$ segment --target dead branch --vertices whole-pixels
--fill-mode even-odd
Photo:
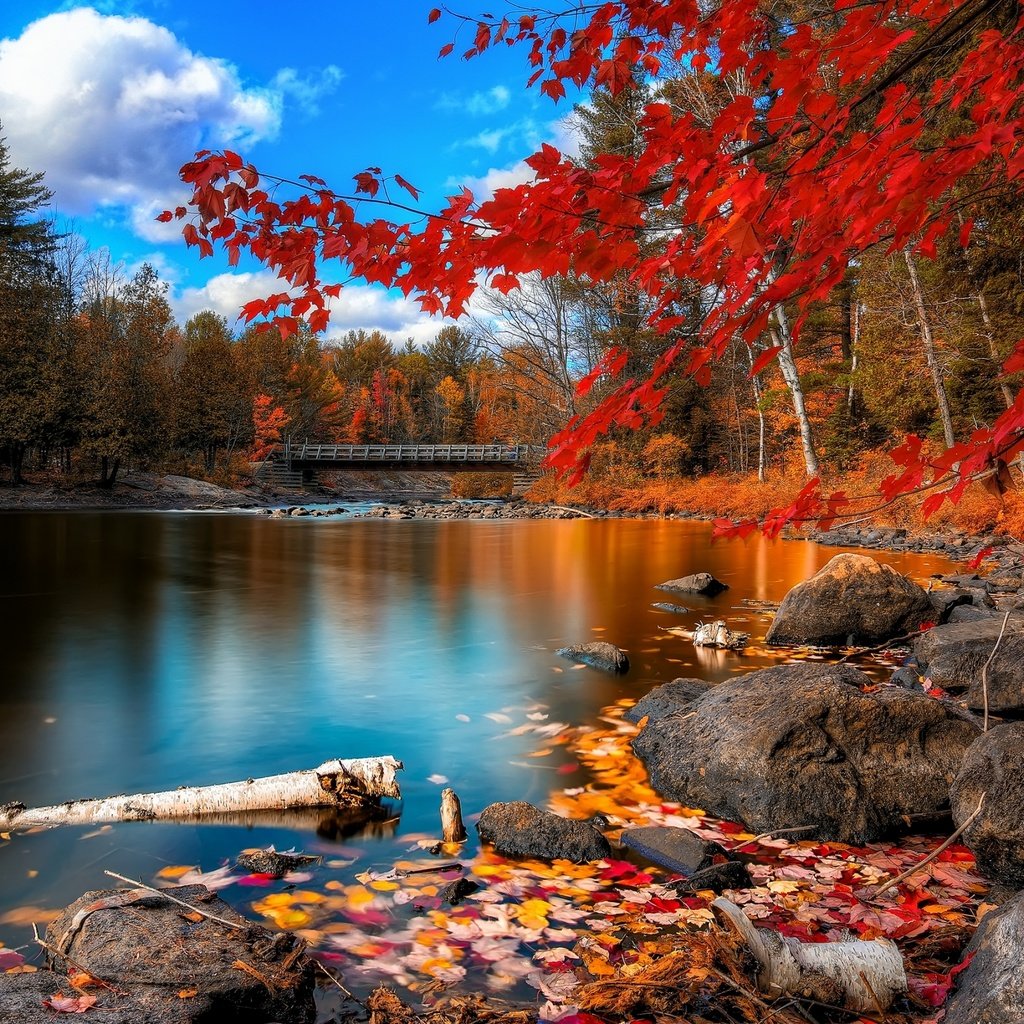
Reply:
[[[988,670],[1000,646],[1011,612],[1007,609],[996,642],[989,656],[982,669],[981,675],[983,698],[983,732],[987,733],[989,726],[988,674]]]
[[[874,892],[873,896],[877,897],[890,888],[910,877],[931,862],[948,847],[953,844],[981,812],[987,793],[983,792],[976,808],[962,824],[937,848],[915,865],[882,885]]]

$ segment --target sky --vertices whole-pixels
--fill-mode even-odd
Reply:
[[[0,6],[0,121],[14,167],[45,171],[59,225],[83,235],[93,249],[105,248],[130,274],[149,261],[168,284],[172,307],[181,322],[202,309],[213,309],[233,323],[243,302],[280,290],[269,271],[251,264],[231,269],[220,255],[203,260],[180,241],[180,225],[155,223],[155,214],[186,199],[177,171],[200,148],[232,148],[264,171],[291,178],[306,172],[323,178],[340,193],[350,191],[353,175],[371,165],[402,176],[424,192],[421,201],[430,210],[464,183],[480,197],[494,188],[526,179],[524,159],[545,141],[572,152],[571,101],[554,104],[527,83],[526,50],[501,48],[469,61],[436,57],[458,28],[449,18],[428,26],[427,15],[434,2],[415,0],[309,0],[294,6],[258,0],[101,0],[88,7],[35,0],[9,0]],[[422,315],[413,299],[352,283],[334,304],[328,338],[359,328],[384,330],[400,344],[409,336],[423,344],[443,325]],[[466,25],[456,39],[456,54],[469,47],[473,29]],[[485,0],[465,0],[470,14]]]

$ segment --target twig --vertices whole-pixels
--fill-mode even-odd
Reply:
[[[878,652],[889,648],[904,641],[911,640],[928,632],[932,627],[926,629],[922,629],[909,633],[905,635],[893,638],[875,646],[857,649],[839,659],[837,663],[843,663],[855,657],[866,654]]]
[[[204,917],[234,929],[244,930],[249,927],[249,922],[244,921],[240,922],[232,921],[215,915],[169,894],[166,890],[156,888],[106,869],[105,874],[118,880],[149,891]]]
[[[75,960],[69,955],[52,946],[40,937],[34,921],[32,926],[35,943],[41,947],[53,956],[61,958],[80,972],[87,975],[98,984],[119,996],[126,997],[130,994],[111,982],[99,977],[91,970]]]
[[[758,843],[765,839],[780,835],[798,833],[810,831],[819,828],[817,824],[803,826],[791,827],[773,830],[762,833],[749,840],[742,842],[736,849],[741,849],[742,847]]]
[[[873,897],[877,897],[887,890],[913,875],[932,861],[941,853],[956,841],[960,836],[978,816],[981,812],[987,793],[983,792],[976,808],[953,833],[950,837],[917,864],[882,885],[873,893]]]
[[[333,984],[339,988],[346,997],[361,1006],[365,1008],[366,1004],[351,993],[315,956],[311,958],[316,965],[327,977]]]
[[[273,998],[277,997],[278,991],[271,981],[261,972],[253,966],[240,959],[236,959],[233,964],[233,968],[244,972],[258,981],[264,986]]]
[[[1011,612],[1007,609],[996,642],[987,660],[982,669],[981,675],[983,696],[983,732],[987,733],[989,726],[988,672],[990,666],[997,652],[1004,634]]]
[[[574,513],[580,516],[590,518],[596,518],[593,514],[577,508],[568,507],[556,505],[548,505],[547,508],[562,511]]]

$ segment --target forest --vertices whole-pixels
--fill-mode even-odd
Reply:
[[[536,497],[640,509],[762,514],[805,480],[818,477],[869,493],[892,465],[886,453],[911,434],[922,439],[924,451],[949,450],[1014,406],[1015,380],[1000,371],[1024,331],[1024,281],[1019,243],[1020,202],[1002,194],[985,201],[925,258],[914,245],[874,247],[853,260],[827,296],[799,311],[782,303],[759,345],[736,331],[702,380],[682,359],[664,370],[665,332],[654,320],[655,301],[622,269],[602,279],[575,271],[521,273],[514,289],[497,280],[477,290],[464,316],[439,328],[435,339],[422,347],[368,327],[324,339],[310,329],[311,316],[294,318],[280,330],[267,323],[231,322],[209,310],[177,324],[158,273],[148,264],[131,275],[108,254],[48,221],[45,168],[18,168],[0,142],[0,321],[0,456],[10,485],[41,475],[112,485],[124,469],[170,470],[225,482],[242,478],[286,436],[336,442],[504,442],[543,445],[572,418],[585,420],[619,385],[602,371],[613,356],[622,377],[637,382],[660,374],[665,398],[656,417],[607,430],[589,449],[589,473],[575,490],[550,475],[534,488]],[[653,97],[649,90],[600,88],[571,117],[580,145],[579,168],[595,172],[613,160],[639,160],[644,153],[643,113],[654,100],[711,128],[722,111],[744,88],[743,75],[724,76],[681,66],[662,70]],[[997,523],[1016,530],[1015,471],[1003,470],[947,515],[978,529]],[[721,299],[710,284],[692,281],[673,300],[680,350],[699,351],[703,327]],[[676,212],[654,209],[648,216],[666,221],[666,232],[648,231],[641,244],[646,259],[666,244]],[[790,322],[801,316],[799,346]]]

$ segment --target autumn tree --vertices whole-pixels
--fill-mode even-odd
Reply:
[[[38,437],[41,423],[40,406],[46,401],[45,378],[46,357],[56,316],[54,275],[45,258],[55,245],[47,224],[41,218],[41,212],[52,196],[43,184],[43,174],[13,167],[5,141],[0,136],[0,455],[9,467],[11,483],[20,483],[26,450]]]
[[[595,167],[581,167],[546,145],[528,161],[535,178],[479,203],[464,189],[433,217],[360,220],[352,205],[361,196],[388,201],[392,185],[418,196],[407,180],[372,169],[356,174],[354,195],[335,194],[318,179],[290,198],[235,153],[200,154],[182,170],[194,193],[189,206],[161,216],[186,218],[185,240],[207,255],[218,241],[233,260],[243,247],[276,270],[292,290],[246,305],[245,317],[279,319],[285,332],[301,314],[317,327],[339,286],[323,280],[333,270],[415,293],[426,311],[459,316],[482,279],[498,290],[514,290],[522,274],[571,272],[583,280],[608,283],[624,272],[649,304],[647,323],[663,340],[650,374],[609,387],[596,407],[555,438],[550,463],[577,476],[586,468],[587,450],[609,429],[659,422],[667,375],[679,364],[702,382],[735,341],[763,349],[751,372],[796,346],[812,304],[828,298],[858,260],[878,246],[931,258],[947,233],[968,244],[976,198],[1015,194],[1024,164],[1019,118],[1024,87],[1024,26],[1016,9],[998,1],[955,6],[943,0],[881,0],[779,9],[771,6],[666,4],[657,0],[616,0],[602,5],[455,19],[473,26],[468,59],[506,42],[525,47],[539,90],[557,101],[571,84],[620,92],[659,77],[666,58],[726,77],[742,72],[745,85],[719,107],[709,130],[691,114],[651,94],[639,118],[640,150],[605,156]],[[887,498],[924,484],[939,490],[926,501],[926,512],[960,495],[976,475],[995,472],[1024,447],[1024,397],[990,426],[938,455],[913,438],[895,454],[901,468],[882,487]],[[765,525],[772,533],[794,517],[830,516],[846,507],[844,495],[823,496],[816,479]],[[695,338],[678,334],[694,281],[711,297]],[[653,198],[667,215],[655,228],[674,235],[649,253],[637,241],[649,224]],[[581,390],[625,368],[629,353],[612,348]]]
[[[144,464],[165,451],[169,409],[171,332],[174,324],[164,285],[151,265],[145,264],[130,280],[123,284],[109,262],[102,259],[94,264],[83,313],[85,324],[82,354],[88,365],[83,416],[83,448],[100,459],[100,484],[111,488],[125,459]]]
[[[180,363],[176,368],[174,383],[175,444],[185,451],[201,453],[208,473],[216,468],[218,451],[230,453],[244,443],[250,431],[252,398],[241,371],[234,341],[225,318],[207,310],[196,314],[185,325]]]

